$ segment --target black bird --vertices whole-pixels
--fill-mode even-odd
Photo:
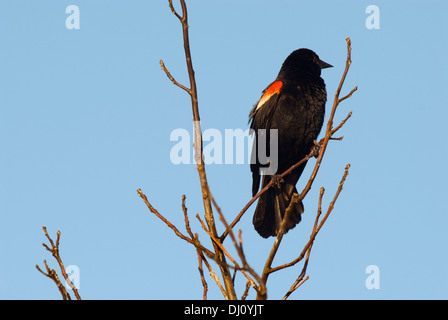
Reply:
[[[273,179],[274,184],[259,198],[253,219],[253,223],[256,230],[262,237],[276,236],[283,218],[285,211],[289,204],[293,193],[297,193],[296,185],[305,167],[306,162],[287,175],[283,179],[279,179],[279,175],[306,156],[311,150],[323,125],[327,95],[324,80],[320,77],[321,69],[333,66],[319,59],[318,55],[309,49],[299,49],[292,52],[285,60],[276,79],[263,92],[259,101],[250,112],[249,121],[255,134],[255,138],[252,153],[251,168],[253,179],[252,193],[254,197],[259,189],[261,173],[263,170],[262,188]],[[285,232],[295,227],[301,220],[301,214],[305,211],[301,201],[296,207],[286,224]],[[274,154],[275,148],[271,151],[271,143],[277,143],[277,161]],[[260,159],[260,155],[265,155],[270,158],[271,162]],[[271,136],[275,138],[277,132],[277,141],[270,141]],[[269,131],[276,128],[278,131]]]

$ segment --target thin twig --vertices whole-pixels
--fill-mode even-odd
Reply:
[[[243,293],[242,297],[241,295],[241,300],[245,300],[247,297],[249,293],[249,288],[250,290],[251,285],[250,281],[248,281],[246,282],[245,291]]]
[[[346,118],[342,120],[340,124],[333,129],[331,131],[331,136],[335,135],[333,134],[335,133],[341,128],[352,115],[352,111],[350,111],[346,117]]]
[[[169,2],[169,6],[173,14],[182,22],[183,17],[178,14],[173,5],[172,0],[168,0]]]
[[[216,259],[214,254],[209,250],[203,246],[202,245],[198,240],[193,237],[193,239],[189,238],[183,234],[167,219],[154,208],[149,202],[146,195],[139,189],[137,190],[138,195],[142,198],[145,203],[150,211],[166,224],[169,228],[173,230],[176,235],[183,240],[193,245],[197,248],[204,252],[206,255],[213,259]],[[188,219],[188,216],[186,216],[186,219]]]
[[[206,258],[201,254],[201,258],[204,263],[206,266],[208,268],[210,277],[214,280],[221,292],[226,300],[228,300],[228,297],[226,292],[219,279],[219,278],[213,270],[211,266],[208,262]],[[204,288],[204,295],[207,289],[208,288]],[[196,236],[197,238],[197,233]]]
[[[51,248],[43,242],[42,244],[46,250],[52,253],[53,256],[56,260],[60,268],[60,270],[65,280],[70,287],[73,291],[77,299],[78,300],[82,300],[75,285],[71,281],[66,273],[64,265],[59,253],[59,245],[61,233],[59,230],[57,233],[56,245],[49,235],[45,226],[42,226],[42,228],[48,241],[50,242]],[[64,293],[61,288],[62,284],[59,279],[55,270],[48,268],[45,259],[44,261],[47,271],[45,274],[36,264],[36,267],[39,271],[53,280],[56,284],[61,292],[63,296],[64,300],[69,297],[68,293]]]
[[[272,273],[285,268],[290,267],[294,265],[303,259],[308,250],[312,245],[318,233],[328,218],[334,207],[334,205],[339,196],[349,172],[350,164],[347,164],[345,168],[344,174],[340,182],[336,193],[332,201],[329,206],[325,215],[317,227],[315,226],[309,240],[298,257],[294,260],[289,263],[284,264],[280,266],[273,268],[269,271]]]
[[[191,89],[188,88],[176,81],[169,71],[165,66],[163,60],[160,60],[160,64],[161,68],[165,73],[167,76],[173,83],[174,84],[184,90],[189,94],[191,94]]]
[[[282,299],[282,300],[286,300],[289,296],[289,295],[300,287],[305,282],[309,279],[309,277],[308,275],[305,279],[298,281],[295,284]]]
[[[220,208],[216,202],[209,189],[208,192],[211,199],[219,215],[221,221],[226,228],[230,230],[230,236],[232,240],[234,246],[240,258],[243,265],[243,269],[247,270],[257,282],[258,286],[254,283],[252,279],[247,278],[251,283],[254,289],[262,295],[266,295],[266,288],[264,283],[260,277],[249,265],[247,261],[243,249],[242,242],[241,229],[239,232],[238,239],[238,243],[235,237],[232,228],[229,229],[229,226]],[[220,238],[219,240],[220,244],[221,242]]]
[[[55,270],[48,267],[46,260],[43,260],[44,264],[47,271],[47,272],[42,271],[38,265],[36,264],[35,268],[45,276],[49,278],[53,281],[54,281],[56,285],[62,296],[63,301],[64,300],[71,300],[71,298],[69,294],[64,286],[61,282]]]
[[[338,102],[339,103],[351,97],[352,95],[357,89],[358,88],[357,85],[350,91],[350,93],[345,96],[344,97],[339,99]]]
[[[202,257],[199,253],[198,256],[198,270],[200,274],[201,281],[203,286],[203,300],[207,300],[208,285],[205,279],[204,274],[202,267],[202,261],[203,263]]]
[[[307,276],[305,280],[303,280],[303,279],[306,274],[307,269],[310,255],[312,247],[314,243],[314,241],[312,241],[310,246],[309,246],[304,264],[300,274],[290,289],[285,295],[283,298],[283,301],[287,299],[291,293],[298,289],[309,277]],[[311,238],[316,233],[320,216],[321,216],[322,210],[322,201],[325,190],[324,187],[321,187],[319,197],[318,205],[318,209],[315,220],[312,233],[310,237]]]
[[[260,291],[260,290],[253,279],[251,278],[247,272],[249,272],[251,275],[256,276],[259,278],[256,274],[248,265],[244,266],[243,264],[242,268],[237,261],[232,257],[228,251],[219,240],[219,238],[214,237],[211,232],[207,228],[205,225],[204,221],[202,220],[198,214],[197,213],[196,217],[199,221],[203,229],[216,244],[220,249],[229,259],[234,265],[234,269],[241,271],[248,281],[250,281],[253,287],[254,287],[257,292]]]
[[[203,287],[203,299],[205,300],[207,299],[208,285],[205,279],[203,269],[202,267],[204,260],[206,264],[207,263],[206,259],[203,254],[203,253],[200,249],[196,247],[196,249],[198,260],[198,269]],[[185,225],[186,229],[192,240],[196,240],[199,244],[198,234],[197,233],[193,235],[190,225],[188,215],[188,211],[186,205],[186,196],[182,194],[182,209],[184,216]]]
[[[320,192],[318,208],[318,211],[312,233],[309,242],[307,243],[299,257],[290,263],[285,264],[271,270],[271,273],[294,265],[298,262],[302,260],[305,253],[307,254],[304,266],[299,276],[286,294],[283,299],[287,299],[294,291],[298,289],[303,282],[299,284],[298,283],[302,280],[306,273],[310,252],[317,234],[320,230],[325,222],[332,211],[335,203],[339,195],[343,188],[343,186],[347,177],[350,164],[347,164],[345,169],[344,174],[340,182],[336,193],[328,208],[326,214],[318,226],[318,220],[322,212],[321,205],[322,207],[322,199],[324,192],[324,188],[322,187]]]
[[[196,238],[195,237],[192,232],[191,229],[189,221],[187,209],[186,204],[186,195],[182,195],[182,210],[184,214],[184,218],[185,224],[186,229],[192,240]]]
[[[148,200],[146,195],[139,188],[137,191],[138,195],[142,198],[148,208],[152,213],[166,224],[169,228],[173,230],[176,235],[181,239],[195,246],[199,258],[207,267],[209,269],[210,275],[215,281],[223,294],[226,300],[229,299],[225,289],[224,289],[220,283],[219,278],[214,272],[203,254],[212,259],[219,265],[226,263],[226,262],[216,258],[215,254],[208,249],[203,246],[199,241],[197,233],[194,235],[192,234],[189,222],[187,210],[185,203],[186,196],[182,196],[182,209],[184,214],[184,218],[187,231],[191,238],[188,237],[181,232],[167,219],[155,208],[150,204]],[[230,266],[226,265],[224,266],[227,268]],[[209,231],[206,232],[210,235]],[[202,226],[205,228],[205,225]]]

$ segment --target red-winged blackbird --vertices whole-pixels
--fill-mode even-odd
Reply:
[[[325,84],[321,76],[321,69],[331,67],[329,64],[319,59],[318,55],[309,49],[298,49],[290,54],[284,62],[276,79],[264,91],[259,101],[253,108],[249,116],[255,135],[254,146],[252,152],[251,168],[253,179],[252,192],[254,196],[259,190],[261,170],[265,170],[263,176],[262,187],[266,186],[274,178],[274,184],[259,198],[253,219],[254,227],[262,237],[276,236],[283,218],[285,211],[289,204],[293,193],[297,193],[296,184],[305,167],[306,162],[280,180],[278,176],[307,155],[311,150],[323,124],[324,119],[326,98],[327,98]],[[277,129],[277,146],[278,150],[276,167],[272,163],[260,161],[260,150],[264,149],[268,158],[275,159],[270,153],[270,139],[272,133],[271,129]],[[303,203],[299,202],[286,224],[286,232],[296,226],[301,220],[301,215],[304,211]],[[270,165],[271,171],[265,171]]]

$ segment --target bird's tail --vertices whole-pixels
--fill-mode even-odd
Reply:
[[[282,222],[286,209],[289,205],[293,194],[298,192],[294,184],[298,181],[293,178],[288,179],[288,175],[283,182],[279,184],[279,186],[274,185],[260,196],[253,218],[253,223],[256,230],[262,237],[267,238],[270,236],[276,236]],[[295,207],[293,212],[290,215],[285,227],[285,233],[296,226],[301,220],[301,215],[304,211],[304,207],[301,200]],[[263,176],[262,188],[266,186],[271,180],[271,176]]]

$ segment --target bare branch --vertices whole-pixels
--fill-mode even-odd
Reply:
[[[249,288],[250,290],[251,285],[249,281],[247,281],[246,284],[245,290],[242,296],[241,295],[241,300],[245,300],[247,297],[249,293]]]
[[[184,214],[184,218],[186,229],[188,233],[189,234],[191,239],[195,239],[195,237],[192,232],[190,226],[189,221],[188,214],[186,206],[186,195],[182,195],[182,210]]]
[[[291,293],[298,289],[305,281],[309,279],[308,275],[303,281],[303,279],[306,274],[306,272],[308,265],[310,254],[314,242],[311,242],[311,244],[307,250],[307,253],[304,265],[298,277],[290,289],[283,298],[283,301],[287,299]],[[320,216],[321,216],[322,210],[322,201],[325,190],[323,186],[322,188],[321,186],[319,198],[317,215],[316,216],[311,237],[316,233],[317,228]],[[279,267],[274,271],[277,271],[287,267],[288,266],[284,265]],[[271,272],[273,272],[272,269]]]
[[[198,250],[198,270],[200,274],[201,281],[203,286],[203,300],[207,300],[208,285],[205,279],[204,274],[202,267],[203,260],[201,255]]]
[[[252,281],[248,278],[254,289],[262,295],[266,295],[266,288],[264,283],[258,274],[251,268],[247,262],[243,249],[242,244],[242,239],[241,235],[242,231],[240,229],[238,237],[239,237],[238,244],[234,235],[233,230],[228,224],[224,217],[220,208],[217,204],[210,191],[208,191],[213,204],[215,207],[219,215],[221,221],[226,228],[230,230],[230,236],[240,258],[243,265],[243,269],[248,271],[252,276],[252,277],[256,279],[258,286]],[[221,244],[221,240],[219,239],[219,240]]]
[[[165,66],[163,60],[160,60],[161,69],[164,71],[167,76],[173,83],[174,84],[184,90],[189,94],[191,94],[191,89],[188,88],[176,81],[169,71]]]
[[[339,99],[338,102],[339,103],[351,97],[352,95],[357,89],[358,88],[357,85],[354,87],[355,88],[351,90],[349,94],[348,94],[342,98]]]
[[[246,271],[247,271],[252,275],[254,275],[259,278],[256,274],[248,265],[241,267],[237,261],[232,257],[228,251],[219,240],[219,238],[214,237],[210,231],[209,231],[205,225],[205,224],[198,214],[197,213],[196,217],[199,221],[203,229],[216,244],[219,248],[229,259],[234,265],[234,269],[241,271],[243,274],[252,285],[257,292],[260,291],[259,287],[257,286],[255,282],[249,275]]]
[[[350,111],[345,119],[341,121],[341,122],[338,126],[331,130],[331,136],[335,135],[333,134],[335,133],[341,128],[352,115],[352,111]],[[333,139],[335,139],[334,137]]]
[[[228,300],[228,297],[226,292],[220,281],[218,276],[215,273],[205,257],[204,257],[203,253],[198,250],[197,250],[200,261],[204,263],[208,269],[210,277],[214,280],[223,295],[226,300]],[[206,294],[208,289],[207,282],[206,284],[204,277],[203,279],[203,275],[201,275],[202,279],[201,279],[204,289],[204,294],[203,292],[204,301],[206,298]],[[196,233],[194,238],[198,239],[198,234]],[[200,264],[201,267],[201,262]]]
[[[187,242],[193,245],[197,248],[205,253],[205,254],[213,259],[216,259],[214,254],[211,251],[204,247],[202,245],[198,240],[193,237],[192,239],[189,238],[183,234],[167,219],[154,208],[149,202],[146,196],[140,189],[137,190],[138,195],[142,198],[145,203],[150,211],[154,214],[161,220],[170,228],[171,228],[178,237]],[[186,219],[188,219],[188,216],[186,216]]]
[[[49,278],[53,281],[54,281],[56,285],[62,296],[63,301],[64,300],[71,300],[71,298],[69,294],[64,286],[61,282],[55,270],[48,267],[46,260],[44,260],[44,264],[46,268],[47,272],[42,271],[38,265],[36,264],[35,268],[45,276]]]
[[[51,252],[53,256],[56,260],[60,268],[60,270],[65,280],[70,287],[73,291],[77,299],[81,301],[81,298],[76,287],[71,281],[66,273],[65,268],[59,253],[59,245],[61,233],[60,231],[57,231],[56,245],[49,235],[45,226],[42,226],[42,228],[49,242],[50,242],[51,248],[44,243],[42,244],[47,251]],[[44,263],[46,267],[47,273],[43,272],[37,264],[36,266],[37,270],[51,279],[55,282],[62,295],[64,300],[71,299],[69,295],[62,284],[55,270],[48,267],[46,262],[44,259]]]
[[[201,262],[204,262],[208,269],[209,269],[210,275],[215,281],[226,299],[229,299],[226,291],[222,286],[219,280],[219,278],[212,269],[210,265],[207,260],[203,254],[212,259],[220,266],[226,262],[221,260],[217,258],[215,254],[201,244],[198,238],[198,234],[193,234],[191,230],[186,206],[185,201],[186,197],[182,195],[182,209],[184,216],[185,224],[187,231],[191,238],[189,238],[181,232],[167,219],[154,208],[149,202],[145,194],[139,188],[137,191],[138,195],[142,198],[145,203],[150,211],[157,217],[165,223],[169,228],[173,230],[176,235],[183,240],[195,246],[198,257],[200,263],[198,268],[201,268]],[[206,228],[204,223],[200,219],[202,226],[210,237],[210,231]],[[207,288],[204,284],[205,279],[201,278],[201,282],[203,279],[204,292],[203,296],[206,296]],[[226,265],[224,266],[227,268],[230,266]],[[213,241],[217,238],[214,239],[211,237]],[[200,273],[200,274],[202,278],[202,274]]]
[[[217,275],[216,274],[211,267],[211,266],[205,258],[205,257],[202,256],[203,260],[209,271],[210,276],[215,282],[226,300],[228,300],[229,299],[226,292],[219,279],[219,276]]]
[[[184,49],[190,85],[190,89],[177,83],[163,65],[163,61],[161,64],[162,68],[173,83],[185,90],[190,94],[194,125],[194,140],[195,158],[200,181],[204,208],[205,212],[205,219],[209,229],[214,238],[218,238],[213,214],[205,168],[203,161],[203,146],[198,103],[197,89],[191,54],[189,39],[189,31],[187,8],[185,0],[180,0],[182,11],[182,16],[175,9],[172,0],[169,0],[169,6],[173,14],[178,18],[181,23],[183,36]],[[234,300],[237,298],[229,269],[225,260],[225,256],[215,241],[212,241],[214,248],[216,259],[220,268],[223,279],[226,289],[228,299]]]
[[[290,267],[301,261],[309,249],[312,245],[318,233],[328,218],[334,207],[334,205],[339,196],[339,195],[343,188],[343,186],[348,175],[350,164],[347,164],[345,168],[344,174],[339,184],[337,191],[332,201],[329,206],[325,215],[318,225],[317,224],[318,219],[322,211],[318,211],[318,213],[313,230],[309,240],[303,249],[300,255],[296,259],[291,262],[271,269],[270,271],[271,273],[287,267]],[[321,206],[321,203],[324,189],[321,189],[322,196],[320,196],[319,201]]]
[[[172,0],[168,0],[169,2],[169,6],[173,14],[182,22],[183,18],[183,17],[178,14],[173,5]]]
[[[289,296],[289,295],[300,287],[303,283],[309,279],[309,277],[308,275],[305,279],[298,281],[294,284],[288,292],[282,299],[282,300],[286,300]]]

